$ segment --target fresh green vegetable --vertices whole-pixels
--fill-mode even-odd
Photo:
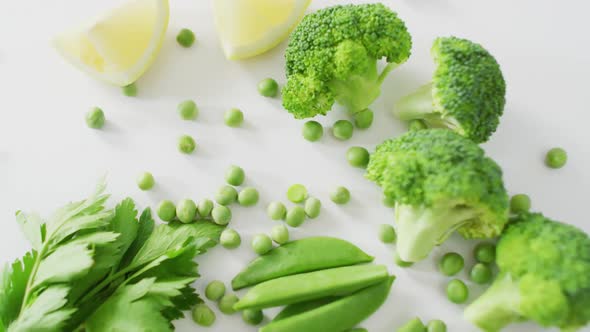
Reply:
[[[447,330],[446,324],[441,320],[435,319],[436,320],[431,320],[427,325],[427,332],[446,332]]]
[[[322,9],[306,16],[293,32],[285,54],[286,62],[287,82],[282,92],[284,107],[298,119],[314,117],[319,114],[326,114],[336,102],[343,105],[352,114],[366,110],[380,94],[380,87],[387,74],[395,67],[410,58],[411,38],[402,20],[387,7],[381,4],[363,4],[361,5],[340,5]],[[377,62],[383,58],[389,63],[382,72],[378,73]]]
[[[562,148],[552,148],[547,152],[545,160],[545,164],[549,167],[554,169],[558,169],[564,167],[567,161],[567,152]]]
[[[225,186],[220,187],[217,192],[215,196],[215,201],[219,204],[225,206],[227,206],[237,201],[238,197],[238,193],[236,189],[234,187],[227,185],[223,185]]]
[[[273,248],[271,247],[273,247],[271,238],[268,235],[264,234],[258,234],[256,235],[255,235],[251,243],[252,248],[256,254],[261,255],[265,254]]]
[[[195,306],[192,311],[192,318],[194,322],[201,326],[208,327],[213,325],[216,319],[215,313],[204,303],[200,303]]]
[[[362,168],[366,168],[369,162],[370,156],[369,152],[365,148],[356,146],[348,149],[346,157],[350,165],[354,167]]]
[[[179,151],[185,154],[189,154],[193,153],[196,148],[196,143],[193,137],[192,137],[188,135],[183,135],[179,137],[178,142],[178,147]]]
[[[257,325],[261,323],[263,321],[264,317],[263,313],[261,310],[253,309],[247,309],[242,312],[242,318],[245,323],[252,325]]]
[[[385,195],[384,195],[382,199],[382,201],[383,205],[390,208],[394,208],[396,204],[395,198],[391,196]]]
[[[306,200],[304,208],[305,212],[307,216],[308,217],[312,219],[316,218],[320,215],[321,209],[321,202],[318,198],[311,197]]]
[[[373,258],[354,245],[346,241],[340,239],[328,237],[310,237],[304,239],[293,241],[273,249],[265,255],[254,260],[232,280],[232,288],[236,290],[258,284],[265,281],[291,275],[319,270],[371,262]],[[322,253],[320,256],[316,253]]]
[[[409,262],[402,260],[398,252],[394,257],[394,261],[397,266],[404,268],[410,267],[414,264],[413,262]]]
[[[422,120],[415,119],[409,121],[409,125],[408,126],[410,131],[421,130],[426,129],[428,128],[424,121]]]
[[[367,109],[354,114],[354,121],[357,128],[362,129],[366,129],[370,128],[372,124],[374,119],[374,115],[373,111]]]
[[[218,301],[225,295],[226,289],[226,288],[223,282],[218,280],[213,280],[215,281],[212,281],[206,286],[205,293],[206,298],[212,301]]]
[[[196,104],[193,100],[185,100],[178,105],[177,110],[181,119],[186,120],[195,120],[199,114],[199,110]]]
[[[157,214],[159,218],[163,221],[168,222],[173,221],[176,216],[176,207],[172,201],[168,200],[164,200],[159,203],[159,204],[157,208]]]
[[[105,122],[105,117],[104,113],[102,109],[98,107],[94,107],[86,113],[85,119],[88,127],[94,129],[100,129],[104,126]]]
[[[267,214],[271,220],[281,220],[285,219],[287,212],[287,210],[284,204],[280,202],[272,202],[268,205],[267,210]]]
[[[457,274],[463,269],[464,265],[464,261],[463,257],[459,254],[454,252],[450,252],[443,255],[439,263],[439,269],[444,275],[448,276],[452,276]]]
[[[259,82],[257,87],[260,94],[265,97],[276,97],[278,93],[279,89],[278,83],[273,79],[271,78],[265,78]]]
[[[275,225],[271,230],[271,237],[273,241],[280,245],[287,243],[289,240],[289,232],[286,226],[282,225]]]
[[[197,207],[198,212],[200,217],[202,218],[206,218],[210,216],[214,206],[214,202],[209,199],[203,199],[205,200],[200,201]]]
[[[191,30],[184,28],[179,31],[179,32],[176,37],[176,39],[179,45],[185,48],[188,48],[192,46],[195,41],[195,36],[194,34]]]
[[[395,105],[394,115],[403,120],[421,119],[427,126],[435,128],[447,128],[478,143],[487,141],[497,127],[503,112],[505,103],[506,85],[499,65],[491,54],[480,45],[469,40],[452,37],[441,37],[434,41],[431,51],[436,67],[431,82],[420,88],[415,92],[403,98]]]
[[[224,117],[225,124],[230,127],[237,127],[241,126],[244,120],[244,116],[242,111],[236,108],[231,108],[225,112]]]
[[[540,214],[520,214],[510,223],[498,242],[496,253],[496,263],[499,269],[499,273],[491,287],[465,310],[465,318],[484,330],[498,331],[513,322],[529,320],[535,322],[544,327],[557,327],[564,331],[573,331],[585,326],[590,320],[590,236],[576,227],[551,220]]]
[[[397,329],[396,332],[426,332],[427,330],[426,326],[424,325],[420,319],[416,317]]]
[[[321,139],[323,135],[324,131],[323,127],[319,122],[315,121],[308,121],[303,125],[302,130],[302,136],[307,140],[311,142],[315,142]]]
[[[234,186],[239,186],[243,184],[245,179],[245,174],[244,170],[240,167],[235,165],[231,165],[227,170],[225,174],[225,179],[228,184]]]
[[[447,298],[452,302],[457,304],[461,304],[466,302],[468,298],[469,294],[469,290],[463,281],[456,279],[452,279],[447,285],[446,290]]]
[[[229,249],[234,249],[240,246],[241,244],[241,238],[239,234],[236,230],[228,228],[221,233],[220,239],[220,243],[224,248]]]
[[[486,263],[490,263],[494,262],[496,253],[496,246],[492,243],[479,243],[474,249],[474,255],[475,259],[479,262]]]
[[[132,83],[123,87],[122,88],[122,93],[126,96],[130,97],[134,97],[137,96],[137,87],[136,83]]]
[[[294,184],[288,188],[287,195],[287,197],[291,202],[296,203],[300,203],[304,201],[308,196],[308,192],[305,186],[301,184]]]
[[[232,214],[230,209],[228,207],[221,205],[216,205],[213,209],[211,213],[213,221],[217,224],[220,225],[226,225],[230,222],[232,218]]]
[[[226,294],[219,300],[218,305],[219,308],[222,313],[229,315],[233,314],[237,311],[234,309],[234,305],[239,301],[239,298],[234,294]]]
[[[529,212],[529,211],[531,207],[531,201],[529,196],[525,194],[517,194],[513,196],[512,197],[510,201],[510,210],[511,212],[516,214],[520,213]]]
[[[344,332],[368,332],[368,330],[364,328],[352,328],[354,329],[350,329]]]
[[[333,302],[341,298],[341,297],[326,297],[314,300],[296,303],[287,306],[282,310],[279,313],[272,321],[276,322],[283,319],[292,317],[320,307]]]
[[[143,172],[138,176],[137,180],[137,184],[139,188],[139,189],[144,191],[149,190],[153,188],[155,184],[155,182],[154,178],[152,174],[148,172]]]
[[[491,281],[493,276],[491,268],[487,265],[483,263],[476,263],[472,268],[470,272],[470,277],[472,281],[478,284],[486,284],[490,282]]]
[[[353,136],[354,128],[351,122],[347,120],[338,120],[333,124],[332,129],[332,134],[336,139],[344,141],[349,139]]]
[[[292,206],[287,212],[286,216],[285,221],[289,226],[293,227],[297,227],[301,226],[304,222],[306,218],[306,213],[304,208],[300,206]]]
[[[392,225],[386,224],[381,224],[379,227],[379,238],[381,242],[386,243],[394,243],[396,240],[396,234],[395,230]]]
[[[338,186],[330,195],[330,199],[335,203],[340,205],[347,204],[350,200],[351,196],[349,191],[346,187]]]
[[[379,283],[363,289],[351,295],[343,297],[320,307],[289,317],[279,320],[275,320],[260,329],[259,332],[299,332],[303,331],[310,332],[343,331],[354,327],[371,315],[384,303],[388,296],[395,277],[392,276],[387,279]]]
[[[238,201],[240,205],[245,206],[252,206],[258,203],[259,197],[259,193],[255,188],[251,187],[247,187],[243,189],[242,189],[238,195]]]
[[[194,201],[190,199],[184,199],[177,203],[176,208],[176,218],[183,223],[191,223],[195,221],[197,211],[197,207]]]
[[[396,201],[396,230],[398,235],[397,250],[404,261],[418,261],[428,256],[433,247],[445,241],[452,232],[456,230],[466,238],[493,238],[501,233],[508,218],[508,197],[502,181],[502,171],[494,161],[484,155],[484,151],[474,142],[445,129],[433,129],[429,130],[410,131],[395,139],[388,140],[378,146],[370,161],[367,171],[366,177],[380,185],[385,195]]]

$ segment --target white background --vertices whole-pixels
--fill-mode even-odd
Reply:
[[[534,208],[554,218],[577,225],[589,233],[588,202],[590,195],[590,142],[588,97],[590,88],[590,44],[587,1],[503,0],[490,1],[456,0],[385,0],[406,22],[414,38],[413,57],[386,79],[381,98],[375,102],[376,120],[370,131],[357,131],[350,142],[338,142],[327,134],[320,143],[311,144],[301,138],[301,124],[281,108],[280,100],[260,97],[255,84],[267,75],[284,84],[283,58],[284,43],[269,53],[249,61],[231,62],[224,59],[217,40],[209,1],[199,0],[172,0],[170,24],[162,52],[150,71],[138,81],[139,95],[136,99],[123,96],[118,89],[92,80],[64,62],[48,44],[55,34],[121,2],[116,0],[86,1],[64,0],[0,0],[0,263],[20,257],[29,247],[13,219],[15,210],[37,211],[45,215],[67,201],[83,198],[91,191],[98,178],[107,173],[113,203],[129,195],[142,207],[153,206],[162,199],[209,198],[222,183],[225,168],[235,162],[247,171],[247,184],[260,189],[262,201],[254,208],[234,208],[235,217],[231,225],[243,235],[243,246],[232,252],[219,247],[199,259],[202,278],[196,283],[199,291],[213,278],[228,282],[254,255],[248,247],[253,234],[269,231],[274,224],[263,211],[269,200],[286,200],[285,191],[292,183],[302,183],[325,204],[320,218],[307,223],[290,234],[295,238],[313,235],[330,235],[348,239],[377,257],[375,262],[387,264],[398,277],[387,303],[363,325],[371,331],[390,331],[416,315],[426,321],[439,317],[448,323],[450,331],[474,331],[461,317],[463,307],[449,303],[443,289],[448,279],[436,272],[435,263],[442,254],[452,249],[462,252],[472,266],[471,249],[475,243],[455,237],[433,252],[431,257],[407,270],[393,265],[393,247],[377,241],[377,225],[392,222],[392,211],[381,205],[379,188],[363,179],[362,171],[348,166],[344,153],[351,144],[372,148],[384,139],[404,133],[405,127],[388,113],[393,101],[428,80],[433,68],[428,49],[435,36],[456,35],[482,43],[501,63],[508,87],[507,105],[499,130],[484,147],[504,169],[506,186],[511,193],[524,192],[531,196]],[[545,150],[560,145],[569,151],[569,163],[562,170],[550,170],[542,164]],[[104,131],[87,129],[83,114],[92,106],[102,106],[108,119]],[[202,112],[196,122],[180,121],[175,106],[187,98],[195,99]],[[256,331],[242,323],[239,315],[229,317],[218,313],[218,321],[209,331]],[[242,129],[224,127],[222,113],[231,106],[243,109],[246,121]],[[338,184],[352,189],[352,203],[340,208],[329,201],[329,193]],[[194,155],[186,156],[177,152],[176,139],[185,132],[194,136],[200,146]],[[190,49],[179,48],[174,38],[180,27],[192,28],[199,41]],[[143,170],[152,171],[157,181],[156,189],[147,193],[137,190],[135,176]],[[336,109],[320,121],[327,125],[347,116]],[[188,320],[177,322],[178,331],[192,331],[196,326]],[[507,331],[538,331],[538,326],[518,324]],[[317,1],[311,5],[311,11],[339,1]],[[473,297],[482,289],[469,283]]]

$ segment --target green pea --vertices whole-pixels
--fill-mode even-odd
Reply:
[[[219,308],[222,313],[230,315],[235,313],[237,311],[233,308],[235,303],[239,301],[238,297],[234,294],[226,294],[219,300],[218,305]]]
[[[193,153],[196,148],[196,143],[193,137],[192,137],[188,135],[183,135],[179,137],[178,142],[178,147],[179,151],[185,154],[189,154]]]
[[[259,82],[257,87],[260,94],[265,97],[276,97],[278,93],[279,88],[278,84],[274,79],[270,78],[265,78]]]
[[[567,152],[562,148],[552,148],[547,152],[545,160],[546,165],[551,168],[556,169],[561,168],[566,164],[567,160]]]
[[[351,197],[349,190],[347,188],[340,186],[335,189],[330,195],[331,200],[335,203],[341,205],[345,204],[349,202]]]
[[[257,325],[261,323],[264,318],[263,312],[261,310],[255,309],[245,309],[242,313],[242,317],[244,322],[251,325]]]
[[[464,266],[464,261],[463,257],[459,254],[454,252],[450,252],[443,255],[439,263],[439,268],[442,273],[447,276],[451,276],[455,275],[461,271]]]
[[[427,332],[446,332],[447,330],[446,324],[441,320],[436,319],[436,320],[430,320],[427,326]]]
[[[304,201],[308,196],[308,192],[305,186],[301,184],[294,184],[288,188],[287,195],[287,197],[291,202],[296,203],[300,203]]]
[[[176,209],[176,215],[179,220],[183,223],[191,223],[195,220],[197,209],[197,207],[194,201],[190,199],[185,199],[177,203]]]
[[[157,214],[159,218],[163,221],[168,222],[172,221],[176,216],[176,207],[175,205],[172,201],[168,200],[164,200],[159,203],[159,204],[157,208]]]
[[[421,120],[417,119],[416,119],[409,121],[409,130],[411,131],[422,130],[427,129],[427,126],[425,122]]]
[[[394,197],[389,197],[391,196],[384,195],[382,199],[382,201],[383,205],[390,208],[394,208],[396,204],[396,201]]]
[[[238,201],[240,205],[245,206],[252,206],[258,203],[259,197],[259,193],[255,188],[249,187],[245,187],[247,188],[242,189],[239,194],[238,197]]]
[[[192,318],[194,322],[201,326],[208,327],[213,325],[216,319],[215,313],[204,303],[200,303],[195,306],[192,311]]]
[[[294,206],[288,210],[285,221],[289,226],[293,227],[297,227],[301,226],[304,222],[306,217],[306,214],[304,208],[300,206]]]
[[[400,267],[405,268],[410,267],[415,263],[411,262],[407,262],[401,259],[401,258],[397,252],[394,258],[394,262]]]
[[[284,204],[280,202],[275,201],[270,203],[267,208],[267,214],[271,220],[281,220],[285,219],[287,212],[287,210]]]
[[[492,278],[493,274],[491,268],[487,265],[483,263],[476,263],[472,268],[470,272],[470,277],[472,281],[478,284],[486,284],[490,282]]]
[[[180,30],[180,31],[177,35],[176,39],[179,45],[183,47],[187,48],[191,47],[194,44],[195,40],[195,36],[194,34],[191,30],[184,28]]]
[[[197,118],[199,111],[195,102],[191,100],[187,100],[180,103],[177,108],[179,114],[182,120],[194,120]]]
[[[396,332],[426,332],[426,328],[420,319],[416,317],[416,318],[413,319],[407,322],[402,326],[397,329]]]
[[[144,191],[149,190],[153,188],[155,184],[155,182],[154,178],[152,174],[148,172],[143,172],[138,176],[137,180],[137,184],[139,188],[139,189]]]
[[[487,263],[491,263],[495,261],[495,253],[496,249],[494,244],[490,243],[479,243],[474,249],[474,256],[478,262]]]
[[[226,290],[226,287],[223,282],[218,280],[213,280],[215,281],[212,281],[206,286],[205,293],[206,298],[212,301],[217,301],[221,299],[225,294]]]
[[[87,112],[85,117],[86,123],[89,128],[96,129],[100,129],[104,126],[105,122],[105,117],[104,113],[102,109],[97,107],[93,107],[90,111]]]
[[[469,291],[467,287],[464,282],[458,279],[452,279],[447,285],[446,291],[448,299],[452,302],[458,304],[465,303],[469,296]]]
[[[372,124],[374,119],[374,114],[372,110],[366,109],[366,110],[359,112],[354,115],[354,121],[357,128],[361,129],[365,129],[370,128]]]
[[[235,165],[231,165],[227,170],[225,174],[225,179],[227,183],[233,186],[238,186],[242,185],[245,179],[245,174],[244,170],[240,167]]]
[[[270,237],[265,234],[257,234],[259,235],[255,235],[251,243],[252,248],[257,255],[262,255],[266,253],[272,249],[272,241]]]
[[[123,87],[122,88],[122,93],[126,96],[130,97],[134,97],[137,96],[137,87],[136,83],[132,83]]]
[[[280,245],[284,244],[289,241],[289,232],[286,226],[282,225],[275,225],[271,230],[271,237],[273,241]]]
[[[323,127],[319,122],[315,121],[307,121],[303,126],[302,130],[302,134],[305,139],[311,142],[315,142],[321,139],[323,135],[324,132]]]
[[[233,187],[231,186],[225,185],[221,187],[220,187],[218,191],[215,196],[215,201],[219,204],[227,206],[235,202],[236,202],[237,198],[238,198],[238,194],[237,190]]]
[[[305,212],[307,216],[308,217],[312,219],[316,218],[320,215],[321,209],[321,202],[318,198],[311,197],[306,200],[304,208]]]
[[[333,125],[332,129],[332,133],[335,138],[339,140],[347,140],[351,138],[353,134],[354,128],[351,122],[347,120],[337,120]]]
[[[396,240],[396,233],[394,228],[390,225],[386,224],[382,224],[379,228],[379,239],[384,243],[394,243]]]
[[[216,205],[211,212],[213,221],[217,224],[220,225],[226,225],[230,222],[232,218],[232,214],[230,209],[228,207],[221,205]]]
[[[511,212],[518,214],[519,213],[524,213],[529,211],[531,207],[531,201],[528,195],[524,194],[517,194],[513,196],[512,197],[510,201],[510,208]]]
[[[356,146],[348,149],[346,156],[348,161],[351,166],[361,168],[366,168],[369,162],[370,156],[369,152],[365,148]]]
[[[240,110],[236,108],[231,108],[225,112],[224,117],[225,124],[230,127],[237,127],[241,126],[244,120],[244,116],[241,110]]]
[[[201,218],[206,218],[210,216],[214,206],[214,202],[209,199],[205,199],[201,201],[200,201],[197,208],[199,214]]]
[[[220,236],[220,243],[224,248],[229,249],[234,249],[240,246],[241,242],[241,238],[238,232],[233,229],[228,228],[223,231]]]

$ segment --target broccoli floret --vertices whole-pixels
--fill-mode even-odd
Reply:
[[[551,220],[540,214],[526,213],[518,216],[507,227],[497,246],[496,261],[500,272],[491,287],[465,310],[465,318],[488,332],[498,331],[513,321],[531,320],[545,327],[558,327],[565,331],[573,331],[582,327],[590,321],[590,237],[576,227]]]
[[[426,258],[434,246],[444,242],[451,233],[456,230],[466,238],[491,238],[499,235],[507,221],[509,208],[508,197],[503,184],[501,169],[493,160],[485,156],[484,151],[474,142],[446,129],[432,129],[428,130],[411,131],[397,138],[386,141],[379,145],[371,157],[367,170],[366,177],[381,186],[387,198],[395,201],[395,216],[398,236],[397,251],[402,260],[412,262]]]
[[[286,68],[288,80],[282,92],[284,107],[298,119],[313,117],[319,114],[325,115],[332,107],[335,101],[343,105],[353,114],[365,110],[379,96],[381,83],[389,72],[396,66],[406,61],[410,55],[411,39],[403,21],[393,11],[381,4],[363,4],[361,5],[339,5],[323,9],[306,16],[293,32],[286,51]],[[389,64],[380,72],[377,67],[378,61],[384,57]]]
[[[431,51],[436,67],[431,82],[398,101],[393,110],[395,115],[403,120],[423,119],[430,128],[448,128],[478,143],[487,141],[497,127],[504,108],[506,87],[504,79],[499,65],[491,54],[480,45],[465,39],[461,39],[453,37],[441,37],[434,41]]]

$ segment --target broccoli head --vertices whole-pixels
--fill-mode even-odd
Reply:
[[[467,40],[453,37],[442,37],[435,40],[431,50],[436,68],[430,83],[398,101],[394,108],[394,115],[403,120],[422,119],[429,127],[438,128],[448,128],[478,143],[487,141],[497,127],[504,108],[506,87],[504,79],[499,65],[491,54],[480,45]]]
[[[466,238],[491,238],[499,235],[507,221],[508,215],[508,196],[503,184],[501,169],[493,160],[485,156],[484,151],[474,142],[446,129],[429,129],[409,132],[397,138],[386,141],[379,145],[371,157],[367,170],[366,177],[381,186],[386,197],[395,201],[395,214],[398,238],[397,248],[400,258],[405,261],[414,262],[426,258],[435,245],[440,245],[455,229]]]
[[[361,5],[339,5],[323,9],[306,16],[293,32],[286,51],[286,62],[287,82],[282,93],[284,107],[298,119],[313,117],[319,114],[325,115],[337,101],[353,113],[364,111],[379,96],[381,83],[388,73],[397,65],[406,61],[410,55],[411,39],[403,21],[393,11],[381,4],[363,4]],[[384,57],[389,64],[379,73],[377,66],[377,62]]]
[[[582,231],[573,226],[554,221],[535,213],[520,214],[508,225],[497,246],[496,261],[499,268],[499,274],[491,287],[465,310],[464,317],[486,331],[498,331],[512,322],[526,320],[533,321],[545,327],[558,327],[565,331],[571,331],[581,328],[590,321],[590,237]]]

